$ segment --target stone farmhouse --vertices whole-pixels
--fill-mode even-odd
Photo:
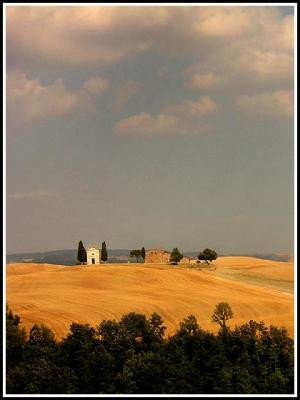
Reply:
[[[170,259],[171,253],[163,249],[148,249],[147,251],[146,249],[145,263],[166,264],[170,263]],[[197,262],[198,261],[191,258],[192,257],[184,256],[180,262],[178,263],[181,264],[193,264]]]
[[[145,262],[146,263],[151,263],[164,264],[168,264],[170,261],[170,257],[171,253],[163,249],[148,249],[147,251],[146,249]]]
[[[89,247],[87,250],[87,265],[100,264],[101,260],[101,249],[99,249],[95,247]]]

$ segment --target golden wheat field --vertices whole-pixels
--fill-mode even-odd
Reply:
[[[220,257],[210,266],[187,268],[183,266],[168,266],[144,264],[112,264],[92,266],[63,266],[44,264],[7,264],[6,269],[7,282],[6,287],[6,302],[13,311],[21,317],[22,323],[28,331],[34,323],[43,324],[52,329],[59,340],[68,333],[70,322],[88,323],[94,327],[104,319],[118,319],[125,313],[133,311],[145,314],[149,317],[154,311],[160,314],[167,328],[167,334],[173,334],[182,320],[190,314],[194,314],[202,328],[215,332],[219,329],[210,320],[216,303],[224,301],[230,303],[235,317],[228,323],[231,327],[247,322],[251,319],[258,321],[262,320],[268,325],[285,326],[292,336],[294,327],[293,318],[294,299],[293,292],[293,262],[276,262],[246,257]]]

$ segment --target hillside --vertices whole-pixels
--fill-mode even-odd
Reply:
[[[218,326],[211,323],[211,317],[215,304],[222,301],[229,302],[235,314],[230,326],[241,324],[252,319],[279,326],[285,326],[293,336],[293,295],[291,290],[293,283],[293,264],[241,257],[220,257],[211,268],[196,270],[179,267],[136,264],[112,264],[97,266],[77,266],[71,267],[42,264],[7,264],[7,302],[14,312],[20,315],[24,325],[28,329],[35,323],[44,324],[50,327],[59,339],[67,333],[71,322],[80,322],[95,325],[104,319],[119,319],[122,314],[132,311],[144,313],[148,316],[155,311],[161,315],[167,327],[168,333],[172,334],[182,319],[192,313],[196,316],[200,325],[205,329],[216,331]]]
[[[214,262],[215,270],[214,275],[230,279],[242,281],[264,287],[281,290],[289,293],[293,293],[294,287],[294,262],[284,262],[265,260],[255,258],[243,257],[221,257]]]

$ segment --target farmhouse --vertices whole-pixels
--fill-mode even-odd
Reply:
[[[169,263],[170,261],[170,252],[167,251],[163,249],[148,249],[147,251],[146,249],[145,263],[165,264]]]
[[[87,251],[87,265],[96,264],[100,264],[101,256],[101,250],[95,247],[89,247]]]
[[[145,263],[164,264],[166,264],[170,263],[170,259],[171,253],[163,249],[148,249],[147,251],[146,249]],[[198,261],[188,256],[185,256],[180,260],[179,264],[188,264],[195,263]]]

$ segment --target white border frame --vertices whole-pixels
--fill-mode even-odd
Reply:
[[[6,394],[6,345],[5,341],[6,327],[6,243],[6,95],[6,7],[11,6],[107,6],[189,6],[268,6],[277,6],[275,7],[287,6],[294,7],[294,324],[294,337],[295,351],[294,374],[295,393],[291,395],[280,394],[276,395],[231,394],[227,395],[194,394],[170,395],[157,394],[153,395],[142,394],[132,395],[128,394],[112,395],[107,394],[101,395],[80,395],[75,394],[63,395],[65,397],[230,397],[297,397],[297,323],[297,230],[297,3],[197,3],[101,3],[7,3],[3,3],[3,88],[3,269],[3,344],[3,397],[44,397],[41,395],[32,395],[22,394],[14,395]],[[61,397],[62,395],[53,395],[49,394],[44,396],[51,397]]]

